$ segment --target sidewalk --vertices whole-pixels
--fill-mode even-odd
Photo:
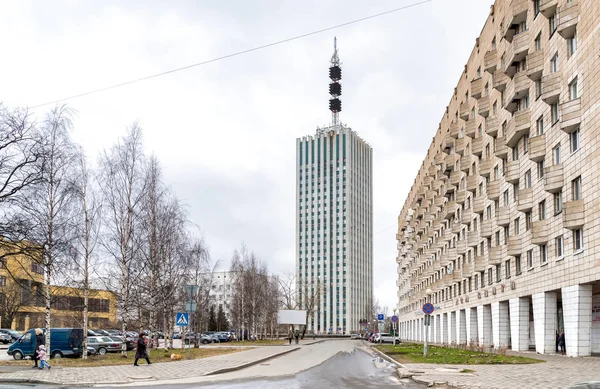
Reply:
[[[398,371],[399,377],[411,377],[414,381],[428,385],[447,385],[451,387],[456,387],[472,389],[512,389],[516,388],[539,389],[566,389],[580,383],[600,381],[600,358],[594,357],[573,358],[559,355],[544,355],[533,352],[509,352],[509,354],[530,357],[547,361],[543,363],[524,365],[454,365],[432,364],[402,364]],[[462,368],[474,371],[471,373],[461,373]]]
[[[110,366],[87,368],[66,368],[56,367],[49,370],[40,371],[29,368],[10,373],[4,373],[0,375],[0,383],[29,383],[63,385],[86,385],[97,384],[110,385],[144,381],[169,380],[205,376],[238,370],[297,350],[301,347],[295,345],[287,346],[263,346],[234,353],[199,359],[153,364],[149,366],[141,363],[139,367],[133,367],[132,364],[116,366]]]

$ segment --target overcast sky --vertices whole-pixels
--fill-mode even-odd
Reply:
[[[67,101],[78,112],[73,135],[93,159],[123,134],[127,125],[138,119],[144,129],[146,151],[157,155],[164,167],[165,180],[189,208],[189,218],[202,230],[214,259],[220,259],[227,268],[233,249],[244,242],[277,273],[294,272],[295,174],[295,139],[328,124],[328,64],[335,34],[343,67],[343,109],[340,120],[355,130],[374,147],[374,266],[376,299],[391,309],[396,303],[396,244],[397,217],[488,13],[493,0],[434,0],[426,4],[298,40],[128,86]],[[322,0],[273,1],[143,0],[52,1],[2,0],[0,4],[0,32],[3,54],[0,60],[0,102],[9,107],[29,107],[102,87],[233,53],[414,3],[419,0],[334,1]],[[39,115],[52,107],[46,106],[35,110]]]

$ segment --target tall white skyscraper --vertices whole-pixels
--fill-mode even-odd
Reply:
[[[359,330],[361,320],[369,320],[369,309],[372,303],[373,279],[372,267],[373,255],[372,148],[351,129],[339,123],[338,114],[341,110],[340,87],[341,71],[336,49],[332,58],[330,92],[332,96],[329,107],[333,113],[333,125],[318,129],[314,136],[306,136],[296,140],[296,210],[296,270],[299,300],[301,308],[311,310],[310,306],[314,307],[314,314],[310,316],[308,329],[321,333],[331,332],[346,333]]]

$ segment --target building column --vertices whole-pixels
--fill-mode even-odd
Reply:
[[[492,324],[491,305],[483,305],[481,306],[477,306],[478,339],[479,344],[483,346],[490,346],[492,341]]]
[[[432,333],[431,335],[432,343],[438,343],[439,334],[438,329],[439,331],[439,315],[433,315],[431,316],[432,324]]]
[[[442,316],[441,340],[441,343],[449,343],[448,340],[448,323],[449,313],[443,313]]]
[[[450,344],[454,342],[456,342],[456,315],[456,311],[453,311],[449,313],[449,324],[448,343]]]
[[[556,292],[543,292],[532,295],[533,311],[534,316],[535,342],[536,352],[543,354],[554,353],[556,349],[556,331],[557,303],[557,296]]]
[[[509,300],[510,318],[511,347],[513,351],[527,351],[529,348],[529,298],[520,297],[522,298],[514,298]]]
[[[565,341],[567,355],[575,357],[586,356],[591,356],[591,334],[592,312],[592,285],[576,285],[562,288],[562,300]]]
[[[456,334],[457,340],[457,344],[463,344],[463,345],[467,343],[467,338],[466,315],[466,311],[463,309],[461,309],[457,311],[457,317],[456,315],[457,323],[457,330]]]
[[[466,322],[467,340],[467,344],[478,343],[478,337],[477,314],[477,307],[466,308]]]
[[[494,346],[496,349],[508,347],[509,343],[510,327],[508,301],[493,302],[491,306],[492,314],[492,337]]]

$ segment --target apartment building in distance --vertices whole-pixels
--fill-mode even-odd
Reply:
[[[406,339],[424,340],[422,305],[428,301],[434,304],[428,340],[439,343],[477,343],[498,348],[509,347],[519,351],[533,349],[540,353],[555,353],[556,333],[564,330],[567,356],[584,356],[600,351],[600,151],[600,38],[598,27],[600,0],[496,0],[463,72],[399,217],[398,242],[398,300],[401,334]]]

